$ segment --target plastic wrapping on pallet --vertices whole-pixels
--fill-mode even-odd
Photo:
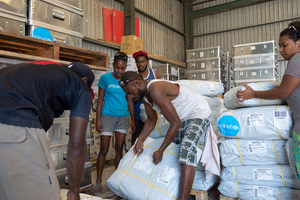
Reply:
[[[190,86],[190,87],[198,92],[202,95],[207,96],[216,96],[224,93],[224,88],[223,83],[219,82],[210,81],[192,80],[178,80],[178,82],[182,83],[182,84]]]
[[[284,165],[289,163],[285,146],[286,140],[250,140],[230,139],[226,139],[221,143],[220,148],[220,153],[223,166],[229,166],[252,165],[275,165],[279,164]]]
[[[162,161],[158,164],[154,166],[152,155],[160,146],[163,142],[163,138],[155,140],[148,137],[144,143],[144,150],[142,154],[138,156],[135,156],[132,148],[130,150],[122,159],[117,169],[110,177],[107,181],[108,187],[117,195],[129,199],[162,199],[166,200],[171,199],[177,199],[179,192],[179,185],[180,181],[181,167],[178,161],[179,145],[172,143],[166,148]],[[197,171],[194,182],[193,189],[200,190],[206,190],[213,186],[217,180],[218,177],[214,175],[210,176],[205,176],[205,171]]]
[[[218,188],[221,193],[226,196],[234,198],[260,200],[281,200],[279,199],[286,200],[293,200],[300,199],[300,190],[287,187],[273,187],[260,185],[256,185],[240,184],[236,182],[224,181],[222,180]]]
[[[223,99],[216,97],[210,97],[204,96],[205,99],[208,103],[212,111],[212,114],[210,120],[212,124],[214,132],[219,134],[219,130],[217,126],[217,121],[222,112],[226,110],[226,109],[223,104]],[[154,138],[165,137],[168,130],[170,126],[170,124],[162,114],[158,114],[158,119],[156,125],[154,129],[149,136],[150,137]],[[142,121],[145,122],[147,118],[145,107],[142,103],[140,107],[141,109],[140,116]],[[204,142],[204,141],[205,140],[201,141]]]
[[[246,100],[242,102],[237,101],[239,100],[236,96],[237,91],[241,90],[245,90],[246,88],[247,87],[241,85],[233,88],[224,94],[224,106],[228,109],[234,109],[243,107],[254,106],[278,105],[285,105],[286,101],[283,99],[267,100],[255,98]],[[264,91],[276,88],[278,88],[280,84],[280,82],[261,82],[257,83],[252,83],[246,84],[251,88],[256,91]]]
[[[228,110],[222,113],[218,120],[217,124],[221,134],[226,137],[232,138],[249,139],[263,139],[267,140],[278,139],[288,139],[292,128],[293,122],[291,114],[289,107],[284,105],[274,106],[253,107],[243,108],[235,110]]]
[[[290,165],[263,165],[261,166],[244,166],[226,167],[222,169],[221,175],[221,179],[223,180],[235,182],[236,180],[240,184],[260,185],[264,185],[272,187],[285,187],[300,188],[298,184],[297,177],[293,173]]]

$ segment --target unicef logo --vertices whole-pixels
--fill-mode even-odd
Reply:
[[[222,135],[226,137],[232,137],[237,135],[239,131],[239,124],[237,120],[232,116],[227,115],[222,117],[218,120],[218,121],[217,125]]]

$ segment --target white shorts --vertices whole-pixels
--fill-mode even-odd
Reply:
[[[113,132],[116,131],[121,133],[126,134],[128,129],[130,126],[130,118],[129,116],[123,117],[114,117],[105,115],[101,115],[100,119],[102,123],[102,131],[99,135],[113,136]]]

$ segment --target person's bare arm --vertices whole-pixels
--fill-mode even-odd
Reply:
[[[156,80],[157,79],[161,79],[160,75],[159,74],[156,70],[153,70],[155,75]]]
[[[102,130],[102,124],[100,118],[103,106],[104,98],[105,89],[99,87],[98,90],[98,97],[97,104],[96,119],[96,129],[100,134]]]
[[[131,119],[131,133],[132,135],[135,131],[135,118],[134,109],[134,105],[132,100],[132,96],[127,94],[126,96],[128,108]]]
[[[292,76],[290,75],[285,75],[279,87],[277,88],[265,91],[255,91],[247,85],[243,85],[246,87],[246,90],[241,90],[236,93],[237,97],[243,99],[239,101],[244,101],[248,99],[254,98],[267,99],[285,99],[289,97],[295,90],[299,84],[300,83],[300,79]]]
[[[140,134],[135,145],[134,149],[133,149],[135,154],[140,155],[143,151],[143,144],[146,139],[150,134],[153,130],[156,124],[157,119],[157,115],[156,111],[151,108],[150,105],[143,100],[144,106],[145,104],[145,108],[147,115],[147,120],[146,120],[141,133]]]
[[[88,120],[80,117],[75,116],[71,116],[73,117],[70,117],[70,128],[69,141],[67,151],[67,171],[69,179],[69,184],[70,188],[68,194],[68,199],[71,200],[79,200],[80,184],[81,177],[84,166],[86,153],[87,151],[87,146],[85,138],[86,138],[86,131],[88,123]]]
[[[178,87],[172,84],[168,83],[166,83],[170,85],[169,86],[158,83],[154,84],[153,84],[149,87],[150,95],[151,97],[153,102],[157,104],[160,108],[161,112],[168,121],[169,121],[170,125],[165,138],[162,144],[158,150],[158,151],[154,152],[153,156],[153,160],[154,164],[158,164],[162,159],[163,153],[164,151],[173,140],[175,137],[182,124],[180,119],[172,103],[168,97],[168,94],[172,93],[176,93],[178,89]]]

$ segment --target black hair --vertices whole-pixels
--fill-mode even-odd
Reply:
[[[127,64],[128,58],[128,57],[126,53],[120,51],[118,52],[114,55],[114,62],[118,61],[116,60],[121,60],[126,62]]]
[[[299,40],[300,38],[300,21],[294,21],[290,23],[289,22],[288,28],[285,28],[282,32],[281,30],[280,37],[283,36],[287,36],[292,40],[295,42]]]
[[[142,75],[138,74],[137,72],[131,71],[126,71],[121,77],[121,81],[127,82],[125,81],[130,80],[134,80],[138,79],[140,80],[144,80]]]

